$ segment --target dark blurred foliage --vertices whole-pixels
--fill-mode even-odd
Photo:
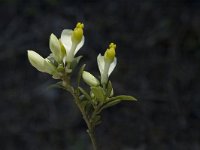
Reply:
[[[53,31],[58,37],[64,28],[73,28],[78,20],[84,22],[86,42],[83,49],[78,53],[85,56],[81,63],[87,63],[86,69],[99,75],[96,63],[96,57],[99,53],[103,53],[110,41],[117,42],[117,49],[118,65],[111,78],[117,94],[131,94],[140,100],[135,103],[125,102],[105,111],[102,123],[97,129],[97,137],[102,150],[200,150],[200,144],[200,21],[200,4],[198,0],[177,0],[171,1],[145,0],[103,0],[99,1],[91,0],[80,1],[68,0],[0,0],[0,65],[1,69],[0,92],[0,150],[88,150],[91,144],[85,131],[86,127],[79,112],[68,93],[59,89],[47,89],[49,85],[56,82],[49,75],[38,72],[29,63],[27,59],[27,49],[32,49],[46,57],[49,53],[48,42],[49,36]]]

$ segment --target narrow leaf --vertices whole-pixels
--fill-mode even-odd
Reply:
[[[104,109],[115,105],[121,102],[121,100],[118,99],[104,103],[100,108],[100,111],[98,112],[100,112]]]
[[[80,69],[78,75],[77,81],[78,87],[80,84],[80,83],[83,71],[84,71],[86,64],[83,64]]]
[[[66,89],[62,84],[62,82],[58,82],[56,83],[49,86],[48,85],[48,89],[54,88],[58,88],[65,89],[66,91]]]
[[[94,110],[92,105],[88,100],[87,102],[84,109],[87,115],[90,115],[93,111]]]
[[[85,97],[89,100],[91,100],[91,97],[89,95],[83,88],[79,87],[78,88]]]
[[[132,101],[137,101],[137,99],[135,97],[126,95],[121,95],[113,97],[108,100],[109,101],[118,100],[116,99],[120,100],[125,101],[123,100]]]
[[[131,96],[124,95],[120,95],[120,96],[113,97],[108,99],[107,102],[103,103],[104,104],[100,107],[99,112],[100,112],[104,109],[115,105],[123,101],[137,101],[136,98],[135,98]]]

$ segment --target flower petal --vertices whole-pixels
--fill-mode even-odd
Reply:
[[[74,55],[77,53],[84,44],[85,40],[84,36],[83,36],[80,43],[78,44],[75,50]]]
[[[117,58],[115,56],[114,60],[110,65],[110,67],[108,72],[108,76],[110,76],[110,75],[113,71],[117,63]]]
[[[52,52],[54,57],[57,62],[63,61],[62,60],[61,56],[62,58],[61,53],[61,47],[59,41],[56,36],[52,33],[50,36],[49,46],[51,51]]]
[[[45,72],[44,60],[45,62],[44,58],[34,51],[30,50],[27,51],[29,61],[33,67],[35,67],[38,71],[43,72]]]
[[[72,46],[71,36],[73,31],[73,30],[68,29],[64,29],[61,34],[61,41],[65,48],[67,53],[69,52]]]
[[[100,53],[97,58],[98,67],[101,75],[103,74],[105,62],[104,59],[104,55],[103,57]]]

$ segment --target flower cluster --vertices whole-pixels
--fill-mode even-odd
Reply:
[[[81,57],[82,56],[76,57],[75,56],[76,54],[80,49],[83,46],[84,42],[83,30],[84,26],[82,23],[77,23],[76,28],[75,26],[74,30],[68,29],[63,30],[61,36],[59,39],[53,34],[50,35],[49,45],[51,52],[51,54],[46,58],[44,58],[34,51],[30,50],[28,50],[28,57],[31,64],[39,71],[51,74],[55,79],[60,79],[65,75],[71,73],[72,71],[78,63]]]
[[[100,114],[103,109],[110,107],[122,101],[126,100],[131,101],[137,100],[132,96],[122,95],[114,96],[114,92],[111,81],[110,82],[109,77],[113,71],[116,66],[117,62],[116,53],[116,44],[111,43],[105,52],[103,56],[100,53],[97,57],[97,62],[100,73],[100,80],[87,71],[84,71],[85,65],[82,66],[79,72],[77,82],[78,87],[74,87],[70,82],[71,77],[74,70],[82,56],[75,56],[80,49],[84,43],[84,38],[83,31],[84,25],[78,22],[74,30],[68,29],[63,30],[59,39],[53,34],[50,35],[49,45],[51,53],[47,58],[44,58],[34,51],[28,49],[28,58],[30,62],[37,70],[50,74],[55,79],[59,79],[62,81],[55,84],[71,93],[74,99],[82,114],[84,119],[87,123],[89,135],[93,138],[91,135],[96,125],[100,123]],[[81,78],[90,87],[90,91],[84,90],[80,85]]]

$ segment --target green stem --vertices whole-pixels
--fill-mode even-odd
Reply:
[[[92,124],[87,116],[85,112],[82,108],[79,100],[79,96],[75,93],[77,92],[71,92],[71,93],[74,98],[77,105],[83,116],[83,118],[85,121],[87,125],[88,129],[87,131],[91,140],[93,148],[93,150],[98,150],[97,147],[95,136],[94,128]]]
[[[89,127],[87,131],[89,135],[93,146],[93,150],[98,150],[97,147],[95,136],[95,134],[94,129],[89,129]]]
[[[84,110],[81,106],[80,100],[79,98],[79,94],[76,89],[75,91],[74,89],[71,85],[70,87],[70,83],[69,80],[62,79],[64,80],[62,81],[66,84],[63,86],[65,86],[67,90],[71,93],[79,109],[82,114],[83,118],[85,121],[87,125],[88,129],[87,130],[87,134],[88,132],[91,142],[92,142],[93,150],[98,150],[97,147],[95,136],[94,128],[95,130],[95,128]]]

